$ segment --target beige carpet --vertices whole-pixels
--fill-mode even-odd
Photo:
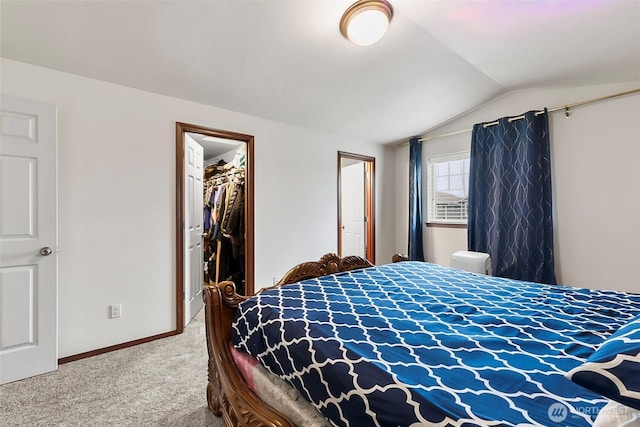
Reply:
[[[167,426],[182,427],[223,426],[222,420],[212,415],[206,406],[207,354],[204,330],[204,309],[188,326],[183,334],[61,365],[58,371],[0,386],[0,426]]]

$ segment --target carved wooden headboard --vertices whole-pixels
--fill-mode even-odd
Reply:
[[[280,286],[308,279],[351,270],[365,268],[374,266],[367,260],[358,256],[348,256],[341,258],[337,255],[333,253],[327,253],[318,261],[312,261],[300,263],[292,268],[273,286],[267,288],[263,288],[260,292]]]

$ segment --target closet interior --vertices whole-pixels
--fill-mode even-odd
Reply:
[[[203,183],[203,202],[204,208],[203,241],[204,281],[215,283],[226,280],[232,280],[236,285],[238,293],[244,294],[245,288],[245,163],[246,157],[244,143],[240,146],[224,154],[205,161]]]

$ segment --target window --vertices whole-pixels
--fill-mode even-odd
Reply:
[[[464,152],[448,155],[429,158],[427,167],[428,171],[427,196],[428,212],[428,223],[467,224],[468,200],[469,166],[470,165],[469,152]]]

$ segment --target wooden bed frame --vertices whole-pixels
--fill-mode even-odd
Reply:
[[[255,426],[292,427],[296,426],[287,417],[262,401],[254,392],[249,389],[235,364],[230,349],[231,327],[238,304],[248,298],[237,294],[234,282],[226,281],[204,287],[206,339],[209,357],[208,364],[208,375],[207,398],[209,408],[217,416],[223,416],[226,426]],[[281,280],[269,289],[311,278],[374,266],[364,258],[356,256],[339,257],[335,254],[330,253],[323,256],[319,261],[305,262],[297,265],[288,271]],[[406,260],[406,257],[394,255],[393,262]]]

